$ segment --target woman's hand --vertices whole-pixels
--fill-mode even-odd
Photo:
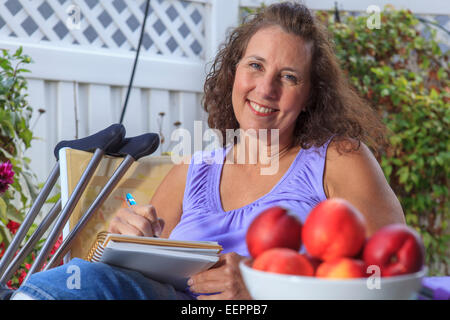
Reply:
[[[196,298],[202,300],[247,300],[252,299],[248,292],[241,275],[239,267],[239,263],[244,257],[232,252],[221,255],[218,262],[211,268],[201,272],[191,277],[188,282],[191,292],[200,294],[205,293],[218,293],[211,295],[201,295]]]
[[[134,205],[129,208],[122,208],[117,211],[110,223],[108,232],[120,234],[142,236],[150,237],[155,236],[160,236],[164,227],[164,220],[157,217],[156,210],[151,204],[147,205]]]

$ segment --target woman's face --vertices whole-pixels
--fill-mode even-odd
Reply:
[[[310,55],[310,47],[302,38],[285,32],[279,26],[270,26],[257,31],[250,40],[243,56],[237,66],[233,87],[232,98],[233,109],[237,120],[242,130],[255,129],[258,133],[258,129],[279,129],[280,143],[291,140],[297,118],[304,107],[310,89],[309,77]]]

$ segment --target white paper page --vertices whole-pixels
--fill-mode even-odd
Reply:
[[[120,267],[138,271],[148,278],[164,283],[172,284],[176,289],[181,290],[185,289],[187,280],[190,276],[199,272],[207,269],[213,265],[219,260],[218,256],[214,256],[170,251],[155,249],[150,252],[145,252],[122,250],[115,249],[107,247],[104,251],[100,260],[101,262]]]
[[[121,242],[109,241],[107,247],[120,250],[124,250],[144,252],[150,252],[154,249],[161,250],[181,252],[198,254],[205,255],[211,255],[216,256],[219,251],[215,249],[197,248],[191,248],[173,247],[153,245],[141,244],[129,243]]]

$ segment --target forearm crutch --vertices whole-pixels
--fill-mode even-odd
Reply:
[[[97,167],[103,155],[110,152],[114,153],[122,146],[125,134],[125,129],[123,125],[119,124],[115,124],[95,134],[82,139],[67,141],[62,141],[55,146],[54,153],[57,161],[41,191],[30,209],[3,256],[0,262],[0,299],[9,298],[11,291],[6,286],[7,281],[11,278],[26,256],[32,248],[31,244],[35,244],[39,240],[38,235],[42,235],[45,231],[44,227],[48,227],[61,209],[61,204],[59,200],[49,212],[49,218],[43,220],[37,230],[35,230],[36,236],[33,235],[19,253],[14,257],[17,250],[25,237],[28,231],[41,209],[50,192],[55,184],[59,176],[59,150],[64,147],[69,147],[80,150],[94,152],[93,156],[75,189],[63,210],[62,210],[56,223],[54,229],[61,223],[69,217],[84,190]],[[59,234],[47,239],[36,260],[33,264],[29,272],[39,270],[42,266],[49,254],[56,241]],[[31,249],[27,246],[30,245]]]
[[[118,153],[119,156],[124,156],[124,160],[120,164],[106,184],[81,218],[65,239],[43,270],[47,270],[56,266],[59,261],[67,254],[70,249],[72,244],[76,237],[83,229],[90,220],[95,212],[100,208],[132,164],[140,158],[151,154],[156,151],[159,145],[159,136],[154,133],[149,133],[139,136],[125,139],[125,143]]]

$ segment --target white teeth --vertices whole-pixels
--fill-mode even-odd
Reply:
[[[261,113],[266,113],[266,114],[275,112],[276,110],[259,106],[259,105],[253,102],[249,101],[250,104],[252,108]]]

